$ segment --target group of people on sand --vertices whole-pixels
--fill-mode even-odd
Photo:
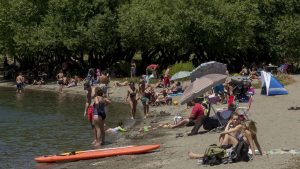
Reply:
[[[216,112],[215,116],[210,116],[211,105],[209,101],[209,96],[205,95],[203,100],[199,102],[199,99],[194,99],[187,103],[188,107],[193,107],[190,115],[187,117],[175,122],[175,124],[170,126],[170,128],[174,129],[181,126],[191,126],[193,127],[191,131],[187,136],[198,134],[198,130],[202,127],[207,131],[211,131],[213,129],[221,128],[219,127],[225,127],[224,131],[220,135],[218,139],[220,147],[225,150],[235,150],[238,144],[242,144],[247,150],[247,153],[242,154],[243,157],[238,157],[243,161],[249,161],[250,157],[248,153],[249,148],[253,153],[251,158],[255,158],[255,146],[258,150],[260,155],[264,155],[258,141],[256,123],[248,118],[245,114],[241,114],[237,113],[237,109],[236,105],[232,99],[228,105],[228,109],[220,112]],[[233,88],[230,83],[225,85],[227,91],[226,96],[227,101],[234,96]],[[198,159],[204,157],[204,154],[198,154],[190,151],[187,155],[191,158],[196,158]],[[226,120],[223,114],[226,113],[226,116],[230,117],[230,119],[224,122],[223,120]],[[223,125],[223,123],[228,125]]]
[[[169,95],[174,93],[183,92],[182,87],[180,82],[171,82],[172,85],[168,88],[168,87],[164,88],[159,91],[155,91],[159,84],[150,85],[152,84],[147,83],[147,80],[145,80],[144,75],[140,77],[138,87],[135,86],[137,85],[133,82],[129,82],[128,87],[129,85],[129,87],[126,94],[125,99],[129,104],[131,109],[131,118],[134,119],[135,117],[138,100],[140,100],[143,106],[144,118],[147,118],[149,114],[149,106],[171,105],[172,103],[172,97]]]
[[[63,88],[66,87],[68,88],[78,86],[76,85],[80,84],[81,80],[79,77],[79,76],[69,77],[64,75],[63,70],[60,70],[58,74],[56,75],[57,83],[59,86],[59,92],[62,92]]]
[[[105,87],[105,94],[109,95],[108,94],[107,90],[108,88],[109,78],[109,74],[104,71],[100,73],[100,69],[96,69],[96,71],[93,69],[89,69],[88,75],[85,80],[90,82],[89,83],[92,85],[98,85],[102,87],[104,89]],[[63,70],[60,70],[58,74],[56,75],[57,83],[59,86],[59,92],[62,92],[63,87],[69,87],[67,88],[78,86],[76,85],[81,85],[82,80],[79,76],[69,77],[64,75]]]
[[[226,126],[225,130],[221,133],[218,139],[219,141],[219,146],[224,149],[236,148],[239,144],[244,146],[246,150],[242,150],[246,153],[238,153],[240,157],[237,157],[239,161],[248,161],[251,159],[255,159],[256,155],[255,147],[257,148],[260,155],[263,155],[263,152],[258,141],[257,134],[257,130],[255,122],[251,120],[247,120],[241,119],[240,115],[236,113],[233,113],[231,118]],[[204,154],[200,154],[190,151],[189,150],[188,155],[191,159],[197,159],[202,158],[206,155]],[[251,157],[248,153],[249,149],[250,149],[252,153]]]
[[[28,84],[28,80],[26,80],[21,71],[16,78],[16,85],[17,91],[15,92],[19,93],[23,93],[22,92],[25,86],[25,82],[26,83]],[[40,88],[40,86],[45,84],[45,81],[43,77],[40,77],[36,80],[34,79],[31,85],[38,85]]]
[[[242,76],[247,77],[251,80],[256,79],[258,79],[259,75],[259,73],[256,67],[254,65],[250,70],[247,66],[243,65],[242,64],[242,69],[239,74]]]

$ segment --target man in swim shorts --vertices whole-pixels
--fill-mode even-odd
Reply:
[[[24,86],[24,79],[25,81],[24,77],[23,77],[21,72],[20,72],[16,79],[16,83],[17,91],[18,93],[22,93],[22,90]]]

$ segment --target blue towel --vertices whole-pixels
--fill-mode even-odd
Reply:
[[[173,94],[169,94],[169,96],[179,96],[183,94],[184,93],[171,93]]]

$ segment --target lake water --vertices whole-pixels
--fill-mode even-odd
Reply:
[[[35,91],[26,90],[23,94],[17,94],[14,88],[0,88],[0,168],[8,169],[13,168],[19,169],[36,168],[37,166],[33,159],[37,156],[77,150],[93,149],[90,144],[92,140],[92,133],[88,120],[83,117],[83,113],[85,101],[85,96],[62,94],[53,92]],[[129,116],[126,112],[129,112],[128,105],[113,103],[108,107],[106,124],[111,127],[114,127]]]

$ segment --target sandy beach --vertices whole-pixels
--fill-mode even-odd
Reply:
[[[151,125],[156,126],[160,124],[173,123],[173,117],[180,112],[183,116],[187,116],[191,113],[191,108],[184,111],[187,105],[180,105],[176,106],[168,106],[150,107],[150,117],[145,120],[140,120],[130,132],[128,132],[126,137],[128,141],[122,141],[105,147],[123,146],[134,143],[138,145],[149,144],[160,144],[162,148],[151,153],[138,155],[122,156],[91,160],[64,163],[50,166],[50,168],[61,169],[74,169],[78,168],[87,169],[114,168],[150,169],[155,168],[170,169],[193,168],[203,168],[208,166],[198,165],[196,160],[189,159],[187,155],[188,151],[192,151],[198,153],[203,153],[209,144],[217,143],[219,133],[210,133],[200,134],[193,136],[187,136],[191,129],[190,127],[185,127],[173,129],[165,128],[160,128],[143,133],[139,132],[140,127]],[[289,149],[300,149],[300,110],[287,110],[292,106],[300,106],[300,75],[293,75],[296,82],[285,87],[289,91],[289,95],[275,96],[268,96],[260,95],[260,89],[256,90],[253,104],[250,110],[250,118],[257,122],[258,132],[258,138],[264,152],[265,151],[282,148]],[[214,166],[209,168],[259,168],[263,169],[276,168],[284,169],[287,168],[300,168],[299,159],[299,155],[285,154],[280,155],[270,155],[258,156],[253,161]],[[121,102],[126,93],[127,87],[113,87],[109,90],[112,92],[110,96],[114,101]],[[26,89],[54,91],[58,91],[58,87],[55,83],[46,85],[40,87],[36,86],[26,86]],[[63,92],[73,94],[85,95],[82,85],[72,88],[64,88]],[[0,86],[12,86],[15,84],[8,82],[2,82]],[[183,137],[175,137],[177,133],[182,133]],[[173,100],[180,100],[180,97],[174,97]],[[139,101],[139,109],[141,112],[141,104]],[[167,112],[161,115],[161,111]]]

